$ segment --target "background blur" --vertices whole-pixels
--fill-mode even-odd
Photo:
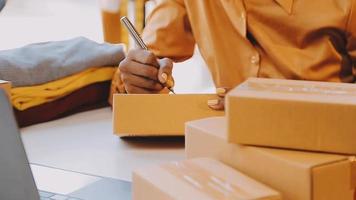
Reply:
[[[100,6],[99,0],[8,0],[6,6],[0,13],[0,50],[19,47],[32,43],[67,39],[79,36],[83,36],[98,42],[103,42],[103,33]],[[204,62],[201,58],[197,49],[195,55],[190,60],[175,65],[174,72],[176,83],[175,91],[179,93],[213,93],[214,89],[210,74],[207,69]],[[128,11],[128,15],[132,15],[133,9]]]

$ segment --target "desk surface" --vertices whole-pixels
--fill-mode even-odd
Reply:
[[[77,114],[66,118],[21,129],[24,144],[30,163],[44,166],[87,174],[124,180],[131,180],[131,173],[133,169],[147,165],[176,160],[184,159],[184,139],[180,138],[162,139],[138,139],[124,140],[112,134],[111,108],[104,108]]]

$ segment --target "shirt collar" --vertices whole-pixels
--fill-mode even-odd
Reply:
[[[289,14],[293,13],[292,12],[293,4],[293,0],[274,0]]]

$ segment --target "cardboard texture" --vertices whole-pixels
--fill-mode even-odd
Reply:
[[[227,110],[229,141],[236,143],[264,146],[337,153],[348,154],[356,154],[356,143],[354,131],[356,115],[356,84],[335,83],[302,81],[251,78],[230,92],[227,96]]]
[[[210,99],[217,99],[216,95],[212,94],[189,94],[183,95],[177,94],[173,95],[163,94],[144,95],[126,94],[114,94],[113,115],[114,133],[120,136],[175,136],[184,135],[184,123],[188,121],[207,117],[224,115],[224,111],[214,111],[207,106],[207,101]]]
[[[186,128],[186,152],[187,158],[204,157],[211,157],[220,160],[226,164],[239,170],[249,176],[281,192],[283,200],[353,200],[354,187],[352,184],[351,177],[353,173],[352,164],[350,157],[341,155],[317,153],[266,148],[259,147],[245,146],[228,142],[226,119],[223,117],[217,117],[188,122]]]
[[[8,95],[9,96],[11,95],[11,91],[10,93],[11,89],[11,83],[8,81],[0,80],[0,88],[4,90]]]
[[[138,170],[133,173],[133,200],[145,200],[149,199],[156,200],[189,200],[220,200],[224,199],[229,200],[281,200],[280,194],[276,191],[262,184],[231,168],[216,160],[205,158],[200,158],[184,161],[167,163],[162,165],[149,167]]]
[[[353,156],[350,160],[352,169],[351,178],[352,188],[356,188],[356,158],[354,157]],[[355,191],[355,196],[356,194],[356,189]],[[356,200],[356,198],[354,199]]]

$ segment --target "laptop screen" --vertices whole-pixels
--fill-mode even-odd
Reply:
[[[29,164],[22,142],[19,130],[16,123],[8,98],[4,91],[0,89],[0,199],[13,200],[38,200],[39,198],[38,194]]]

